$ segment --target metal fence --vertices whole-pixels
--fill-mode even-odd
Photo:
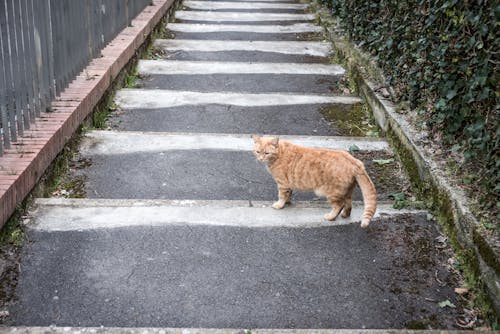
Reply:
[[[50,103],[91,60],[99,55],[101,49],[121,30],[126,27],[139,12],[152,2],[150,0],[0,0],[0,157],[6,148],[10,148],[10,144],[23,136],[24,129],[29,129],[41,112],[45,112]]]

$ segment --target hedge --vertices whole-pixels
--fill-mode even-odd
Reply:
[[[499,218],[500,196],[499,98],[498,69],[500,47],[499,38],[500,5],[496,1],[478,0],[454,0],[442,1],[414,0],[405,1],[393,0],[323,0],[332,10],[348,37],[374,56],[386,75],[387,82],[395,89],[397,99],[407,101],[413,110],[417,110],[423,117],[434,138],[442,138],[444,144],[456,151],[463,153],[467,170],[473,177],[466,180],[482,189],[481,207]]]

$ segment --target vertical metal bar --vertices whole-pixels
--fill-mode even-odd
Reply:
[[[19,0],[19,6],[20,37],[18,43],[22,56],[20,60],[22,76],[21,79],[23,82],[23,98],[26,102],[26,107],[23,111],[24,123],[24,128],[29,130],[32,120],[32,116],[34,113],[33,104],[32,76],[30,63],[29,63],[31,56],[29,48],[29,32],[27,16],[26,14],[27,4],[27,0]]]
[[[57,2],[59,5],[59,12],[57,15],[57,17],[59,24],[57,28],[57,31],[59,38],[54,40],[60,45],[59,52],[59,60],[61,64],[61,69],[59,75],[60,81],[59,92],[63,91],[66,83],[67,63],[67,57],[66,52],[67,46],[64,26],[65,26],[66,13],[65,12],[65,1],[58,0]]]
[[[70,37],[71,41],[69,50],[71,55],[72,63],[72,68],[70,78],[70,83],[76,75],[80,72],[80,57],[79,46],[80,41],[83,37],[79,32],[79,28],[82,27],[82,16],[78,14],[78,10],[81,3],[80,1],[76,2],[72,1],[70,6],[71,12],[71,17],[70,24],[72,27],[72,32]]]
[[[80,33],[79,34],[79,29],[82,25],[82,19],[81,15],[77,15],[77,11],[79,6],[80,6],[80,2],[72,2],[70,7],[71,11],[72,30],[71,43],[70,49],[71,59],[73,59],[72,66],[71,76],[70,81],[75,77],[80,70],[80,56],[77,51],[80,44],[79,44],[82,37]]]
[[[104,43],[103,47],[108,42],[109,38],[110,32],[113,28],[114,24],[114,17],[116,13],[115,14],[114,8],[110,2],[106,0],[102,0],[106,10],[103,16],[103,25]]]
[[[129,16],[130,18],[130,11],[131,13],[129,6],[130,8],[130,0],[126,0],[125,7],[125,18],[126,26],[129,26],[130,21]]]
[[[64,68],[64,59],[62,50],[63,48],[63,43],[61,40],[61,31],[62,33],[61,24],[61,2],[58,0],[48,0],[50,5],[51,19],[51,27],[53,46],[53,58],[55,86],[55,93],[58,97],[60,94],[62,83],[62,75]]]
[[[36,89],[36,74],[34,62],[35,62],[35,52],[33,42],[33,35],[32,14],[31,8],[32,4],[32,0],[24,0],[24,14],[25,28],[24,33],[25,44],[27,73],[29,73],[27,84],[27,86],[30,98],[29,102],[30,108],[30,120],[33,124],[37,113],[38,105],[38,95]]]
[[[62,91],[68,86],[71,69],[70,62],[70,53],[69,53],[72,29],[72,24],[69,23],[70,15],[69,5],[68,1],[61,1],[62,7],[62,12],[61,21],[62,23],[60,27],[61,31],[61,39],[63,42],[63,49],[62,47],[63,55],[63,61],[64,67],[63,71],[61,91]]]
[[[99,55],[101,50],[104,46],[104,26],[103,22],[105,19],[104,11],[105,9],[104,5],[103,0],[98,0],[97,2],[99,7],[98,8],[98,18],[99,16],[98,23],[98,34],[99,42],[97,50],[97,51]]]
[[[81,1],[81,12],[83,23],[83,28],[81,32],[81,36],[82,38],[80,50],[82,65],[82,69],[91,59],[89,51],[90,43],[89,45],[90,39],[90,24],[88,14],[88,0],[84,1]]]
[[[69,8],[68,18],[70,27],[69,41],[68,46],[68,50],[70,58],[70,63],[69,80],[70,83],[79,68],[78,56],[75,52],[79,37],[76,29],[80,24],[80,18],[75,14],[75,10],[77,7],[77,2],[71,2]]]
[[[93,27],[92,20],[92,14],[90,0],[86,0],[85,5],[86,22],[87,36],[87,60],[90,61],[93,57],[93,47],[92,49],[93,41],[93,36],[92,31]]]
[[[80,68],[82,69],[85,67],[89,60],[87,52],[83,51],[88,49],[88,30],[89,28],[87,12],[87,1],[79,1],[80,7],[78,12],[81,18],[81,26],[79,34],[80,38],[80,43],[78,49],[78,53],[80,56]]]
[[[8,40],[8,50],[10,58],[10,76],[11,80],[6,82],[11,87],[12,97],[12,102],[10,105],[11,110],[10,115],[10,125],[12,142],[17,140],[17,134],[22,135],[22,130],[21,103],[19,95],[17,91],[19,88],[19,80],[17,58],[15,13],[13,1],[6,1],[6,5],[7,25],[9,29]],[[17,122],[18,127],[15,126]]]
[[[7,110],[7,86],[5,82],[6,76],[7,66],[7,58],[4,54],[4,41],[3,32],[7,29],[4,12],[5,7],[5,3],[0,0],[0,118],[0,156],[3,155],[3,147],[10,148],[9,128]]]
[[[34,110],[34,117],[39,117],[41,108],[40,83],[40,79],[37,65],[38,61],[38,54],[36,44],[36,34],[35,21],[34,0],[28,0],[27,14],[29,21],[29,42],[31,53],[31,70],[33,74],[32,83],[33,94],[34,98],[33,102]]]
[[[104,37],[103,40],[103,47],[105,46],[108,40],[109,35],[109,31],[112,29],[113,23],[113,14],[114,9],[107,0],[102,0],[103,4],[103,7],[104,11],[102,15],[103,20],[102,21],[102,33]]]
[[[86,59],[87,59],[85,51],[87,47],[87,42],[88,42],[87,38],[88,34],[87,32],[88,26],[87,27],[86,6],[86,1],[78,1],[79,7],[77,10],[77,14],[79,18],[80,22],[79,29],[77,30],[78,38],[77,53],[79,57],[79,72],[81,72],[87,63]]]
[[[56,96],[60,96],[61,84],[61,75],[63,66],[61,57],[61,53],[62,44],[59,33],[60,33],[60,2],[57,0],[55,1],[50,1],[51,11],[52,17],[51,21],[52,29],[53,47],[54,65],[54,70],[55,88]]]
[[[45,111],[51,99],[50,88],[49,65],[48,58],[49,50],[48,52],[49,45],[47,35],[47,20],[49,20],[46,13],[47,3],[44,1],[34,0],[33,4],[34,6],[35,34],[35,44],[37,51],[37,69],[39,82],[38,85],[40,89],[41,111]]]
[[[46,0],[46,15],[44,19],[46,20],[47,37],[48,63],[49,85],[49,90],[50,96],[49,94],[50,99],[48,103],[55,98],[56,92],[56,86],[54,64],[54,43],[52,31],[52,11],[51,4],[50,0]]]
[[[12,58],[14,65],[14,91],[16,95],[16,104],[17,126],[17,132],[21,138],[24,134],[24,130],[23,121],[27,106],[25,92],[26,94],[23,72],[21,24],[19,14],[21,10],[19,1],[13,0],[12,3],[12,14],[14,29],[13,40],[11,40],[11,52],[16,56]]]
[[[99,47],[99,32],[98,23],[97,23],[100,19],[99,13],[96,11],[98,11],[98,7],[99,5],[97,0],[93,0],[95,1],[91,1],[90,10],[90,14],[92,34],[92,58],[97,57],[97,51]]]

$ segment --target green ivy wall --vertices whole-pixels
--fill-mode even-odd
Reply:
[[[468,172],[472,175],[467,181],[482,187],[481,209],[493,210],[499,219],[500,195],[499,96],[498,70],[500,47],[500,3],[493,1],[478,0],[474,1],[374,0],[322,0],[329,6],[348,36],[374,57],[386,75],[388,82],[395,90],[397,99],[409,102],[411,108],[421,114],[433,134],[439,134],[445,144],[463,153],[466,159]]]

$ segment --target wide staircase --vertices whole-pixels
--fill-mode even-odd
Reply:
[[[24,248],[15,302],[9,310],[9,325],[21,326],[231,328],[404,328],[415,322],[446,329],[454,315],[438,306],[437,301],[454,299],[452,288],[440,285],[452,276],[440,262],[444,256],[435,245],[440,232],[424,212],[393,209],[390,197],[407,190],[407,182],[385,139],[366,135],[375,134],[360,98],[349,90],[344,67],[330,62],[331,49],[307,4],[279,0],[239,1],[186,1],[175,15],[177,21],[167,24],[168,39],[157,39],[149,58],[140,60],[137,69],[141,79],[136,87],[120,89],[115,96],[116,107],[107,129],[87,132],[76,159],[84,166],[73,170],[75,178],[84,178],[86,198],[57,197],[37,200],[37,207],[27,231],[28,243]],[[279,211],[270,207],[277,198],[276,185],[264,166],[252,155],[252,134],[274,135],[304,146],[349,150],[365,164],[377,188],[379,203],[376,216],[368,229],[359,228],[363,205],[359,188],[355,190],[352,216],[328,222],[322,216],[329,211],[329,203],[311,193],[295,193],[291,204]]]

